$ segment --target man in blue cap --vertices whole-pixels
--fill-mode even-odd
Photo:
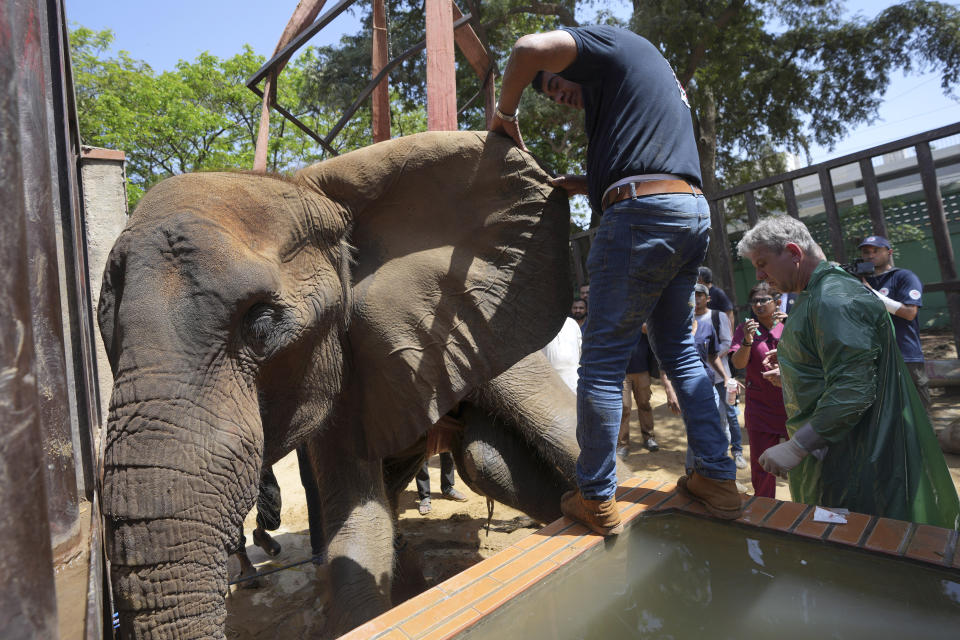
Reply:
[[[898,346],[925,408],[929,411],[930,405],[930,396],[919,334],[918,312],[922,304],[922,284],[918,277],[910,270],[893,266],[892,246],[884,236],[872,235],[867,237],[859,244],[862,259],[874,263],[874,274],[865,278],[866,282],[881,300],[892,317]]]

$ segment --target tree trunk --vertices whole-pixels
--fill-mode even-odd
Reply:
[[[712,199],[721,190],[716,175],[716,157],[717,153],[716,126],[717,111],[715,99],[711,89],[698,90],[696,130],[697,141],[704,192],[708,199]],[[711,225],[712,229],[709,249],[706,261],[713,273],[714,283],[727,293],[736,306],[737,302],[733,285],[732,263],[722,203],[717,203],[717,206],[711,206]]]

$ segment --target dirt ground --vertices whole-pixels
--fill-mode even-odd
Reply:
[[[401,498],[400,526],[407,539],[422,556],[424,574],[431,587],[528,535],[539,527],[522,513],[500,504],[496,504],[488,532],[486,499],[470,491],[461,482],[457,485],[470,499],[463,503],[440,499],[439,459],[431,459],[432,512],[426,516],[419,516],[415,486],[411,483]],[[232,639],[313,638],[323,624],[323,605],[328,596],[325,567],[306,563],[262,577],[263,585],[255,589],[239,589],[234,585],[228,598],[227,637]],[[279,556],[271,559],[252,543],[251,532],[255,526],[255,511],[245,521],[249,557],[261,573],[308,559],[310,554],[306,511],[295,454],[290,454],[274,467],[283,494],[282,526],[274,535],[283,548]],[[685,435],[682,421],[669,412],[662,388],[656,383],[652,400],[659,451],[651,453],[640,447],[640,434],[635,412],[631,426],[633,438],[631,449],[625,461],[635,475],[671,484],[684,472]],[[934,390],[933,424],[936,431],[960,416],[960,389],[952,391]],[[950,333],[937,332],[923,335],[924,353],[931,359],[954,358],[956,354]],[[960,488],[960,456],[945,455],[955,484]],[[751,493],[749,469],[738,470],[738,481]],[[789,501],[789,491],[784,481],[778,481],[777,498]],[[744,429],[744,452],[749,459],[749,446]],[[235,575],[238,566],[231,561],[231,576]]]

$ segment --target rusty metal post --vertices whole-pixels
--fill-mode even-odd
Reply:
[[[33,73],[42,74],[42,41],[31,39],[38,37],[38,4],[5,0],[0,5],[0,21],[5,33],[0,39],[0,82],[8,89],[0,93],[0,171],[4,177],[0,182],[0,219],[4,228],[0,238],[0,345],[0,364],[5,372],[0,378],[0,424],[3,428],[4,440],[0,452],[0,536],[9,552],[0,554],[0,574],[5,577],[4,588],[0,594],[0,618],[3,622],[3,636],[14,638],[52,638],[58,635],[56,596],[43,467],[44,468],[33,342],[33,316],[30,291],[30,272],[26,224],[26,209],[22,160],[27,150],[23,136],[23,120],[32,110],[21,114],[20,107],[25,101],[19,88],[24,76]]]
[[[427,98],[428,129],[432,131],[452,131],[457,129],[455,58],[453,24],[453,13],[450,0],[426,0]]]
[[[872,158],[864,158],[859,161],[863,183],[864,190],[867,200],[873,234],[887,237],[887,230],[875,172],[873,167]]]
[[[372,22],[373,32],[371,77],[376,77],[388,62],[388,38],[384,0],[373,0],[373,11]],[[384,77],[377,86],[372,95],[372,119],[373,139],[375,143],[391,139],[391,121],[389,99],[389,84],[388,77]]]
[[[957,274],[950,235],[931,150],[928,142],[921,142],[915,146],[918,164],[926,200],[929,218],[942,279],[945,283],[957,280]],[[958,353],[960,353],[960,293],[947,289],[945,293],[947,300],[951,324]]]

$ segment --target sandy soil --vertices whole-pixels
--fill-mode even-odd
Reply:
[[[439,459],[434,457],[431,461],[432,512],[421,517],[417,510],[415,486],[411,483],[401,498],[400,526],[409,541],[422,556],[424,573],[429,586],[439,583],[480,560],[492,555],[535,530],[537,526],[521,513],[498,503],[487,531],[487,501],[461,484],[457,485],[470,499],[462,503],[439,499]],[[315,567],[310,562],[263,577],[263,586],[256,589],[232,589],[228,600],[227,637],[233,639],[314,637],[323,622],[323,604],[328,596],[325,567]],[[282,526],[274,535],[284,548],[277,558],[270,559],[257,547],[252,545],[250,533],[255,525],[253,513],[245,522],[249,556],[260,572],[309,558],[307,519],[295,454],[290,454],[274,468],[282,488],[283,497]],[[685,439],[682,421],[669,413],[661,386],[656,384],[653,397],[655,427],[660,450],[652,454],[639,446],[639,426],[634,412],[632,426],[634,441],[625,462],[636,475],[668,483],[674,482],[683,472]],[[933,416],[936,430],[960,416],[960,395],[960,390],[936,395]],[[950,335],[936,336],[923,340],[934,358],[955,357]],[[960,456],[946,455],[955,485],[960,486]],[[749,473],[748,469],[738,471],[738,481],[751,492]],[[777,498],[789,500],[789,491],[785,482],[778,481]],[[749,447],[743,430],[745,455],[749,456]],[[231,564],[232,576],[237,565]]]

